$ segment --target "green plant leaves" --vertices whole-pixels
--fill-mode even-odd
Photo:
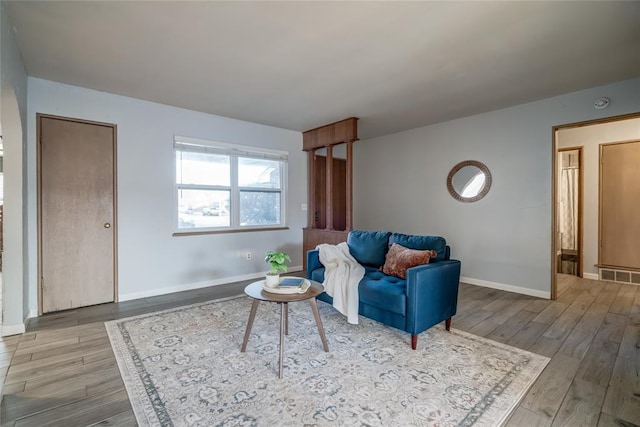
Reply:
[[[288,271],[288,267],[286,266],[285,262],[290,262],[291,260],[290,256],[283,252],[268,251],[265,255],[265,260],[270,266],[270,274],[278,274],[279,271],[286,272]]]

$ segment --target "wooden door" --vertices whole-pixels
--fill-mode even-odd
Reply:
[[[42,115],[38,115],[39,155],[39,242],[40,312],[44,313],[114,301],[116,293],[116,248],[115,181],[116,125],[80,121],[73,119]]]
[[[601,145],[600,156],[600,220],[599,235],[600,239],[599,266],[614,267],[632,269],[640,269],[640,211],[637,204],[640,199],[640,140],[622,143],[606,144]]]

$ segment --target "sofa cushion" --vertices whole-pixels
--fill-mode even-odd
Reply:
[[[383,274],[377,267],[365,267],[365,275],[359,284],[358,288],[360,304],[364,304],[372,306],[382,310],[392,312],[404,316],[406,312],[406,280]],[[318,268],[312,272],[311,279],[323,284],[324,278],[325,268]],[[334,300],[325,293],[318,297],[325,302],[332,303]]]
[[[365,274],[358,287],[360,303],[376,307],[402,316],[406,315],[406,280],[384,274],[378,270],[371,268],[366,268]]]
[[[433,250],[419,250],[407,248],[396,243],[392,243],[386,256],[385,262],[382,268],[382,272],[385,274],[398,277],[406,280],[406,270],[419,265],[428,264],[430,259],[435,257],[438,254]]]
[[[347,243],[350,253],[361,265],[379,267],[383,265],[385,261],[385,257],[388,247],[390,232],[380,231],[371,231],[351,230],[347,237]]]
[[[389,238],[389,245],[396,243],[407,248],[419,250],[432,250],[436,251],[437,255],[433,261],[441,261],[445,259],[446,255],[446,242],[444,238],[439,236],[429,236],[409,235],[398,233],[393,233]]]

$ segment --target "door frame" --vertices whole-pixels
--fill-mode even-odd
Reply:
[[[558,148],[556,155],[566,151],[578,151],[578,163],[579,167],[578,180],[578,204],[577,231],[578,235],[577,238],[578,254],[577,269],[578,273],[577,276],[581,278],[583,277],[583,256],[584,252],[583,245],[583,235],[584,195],[584,179],[583,146],[576,146],[572,147],[568,147]],[[556,210],[556,222],[557,220],[557,208]],[[556,184],[558,181],[558,177],[556,177]],[[556,266],[556,274],[557,272],[557,264]],[[556,169],[556,176],[558,171]],[[555,239],[558,236],[554,236]]]
[[[41,113],[36,113],[36,165],[37,173],[36,182],[37,204],[37,250],[38,254],[37,265],[37,287],[38,309],[38,316],[43,316],[42,283],[42,192],[42,174],[41,131],[41,119],[46,118],[85,124],[103,126],[112,128],[113,132],[113,142],[112,146],[113,164],[112,178],[113,186],[113,218],[112,223],[113,235],[113,298],[114,302],[118,302],[118,267],[117,263],[118,257],[117,234],[118,226],[117,203],[117,125],[115,124],[47,114]]]
[[[636,118],[640,118],[640,112],[627,114],[573,123],[558,125],[552,127],[552,142],[551,146],[552,150],[551,156],[552,160],[551,179],[552,177],[551,200],[551,213],[552,217],[551,226],[551,249],[550,253],[552,266],[556,265],[557,244],[556,240],[557,230],[557,187],[558,183],[557,170],[557,154],[558,150],[557,141],[557,134],[559,130],[589,126],[599,124],[626,120]],[[556,268],[551,268],[551,278],[550,299],[553,300],[557,299],[557,275]]]

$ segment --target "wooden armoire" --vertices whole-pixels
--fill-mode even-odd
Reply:
[[[303,254],[304,266],[306,270],[306,252],[321,243],[336,244],[345,241],[348,233],[352,226],[352,183],[353,173],[352,169],[353,143],[358,140],[357,124],[358,119],[353,117],[303,132],[303,150],[308,153],[309,194],[308,213],[308,226],[303,231]]]

